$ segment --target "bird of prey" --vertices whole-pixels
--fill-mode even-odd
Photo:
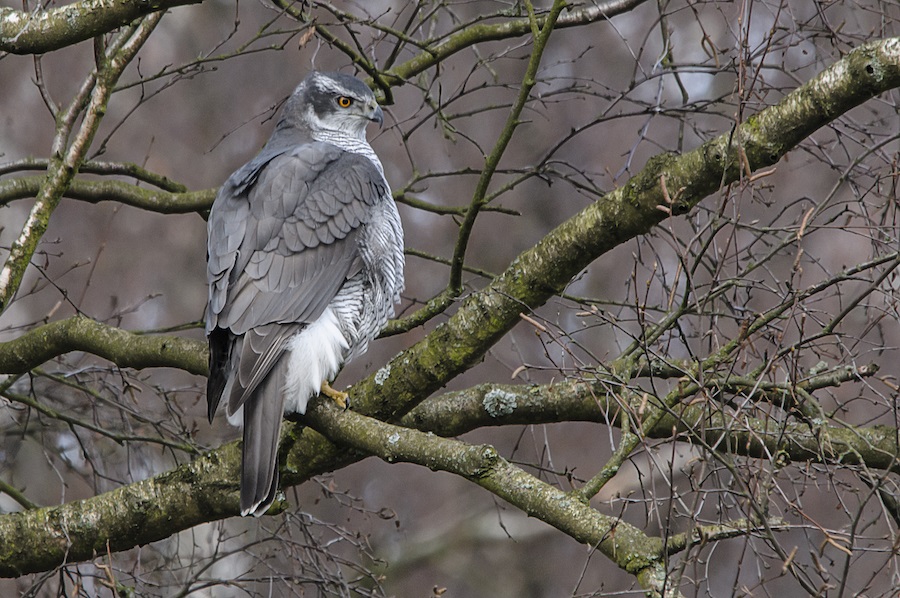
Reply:
[[[273,503],[278,484],[277,451],[283,413],[305,413],[309,400],[323,391],[340,403],[347,397],[328,386],[344,363],[363,352],[393,314],[393,304],[399,300],[404,278],[403,235],[399,215],[379,160],[365,136],[369,122],[382,123],[383,113],[370,89],[360,80],[347,74],[312,72],[300,83],[285,104],[270,139],[256,157],[233,173],[217,194],[208,221],[208,298],[206,325],[210,354],[207,396],[210,422],[223,398],[230,423],[243,426],[241,513],[259,516]]]

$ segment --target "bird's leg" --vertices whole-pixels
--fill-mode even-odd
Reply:
[[[323,380],[320,391],[320,393],[332,399],[343,409],[347,409],[349,401],[349,397],[348,393],[332,388],[327,380]]]

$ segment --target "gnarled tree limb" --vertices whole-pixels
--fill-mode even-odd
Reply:
[[[459,441],[435,437],[420,431],[389,424],[352,412],[342,412],[331,403],[315,402],[304,421],[334,441],[391,462],[410,462],[461,476],[495,494],[529,515],[557,528],[576,540],[599,550],[623,569],[636,576],[640,584],[653,595],[662,596],[666,576],[662,557],[663,539],[646,535],[633,525],[595,510],[585,502],[533,476],[502,458],[493,447],[485,445],[468,445]]]
[[[157,0],[150,2],[143,0],[81,0],[68,5],[47,9],[39,8],[31,12],[27,12],[7,7],[0,7],[0,51],[16,54],[40,54],[63,48],[82,41],[110,32],[143,16],[178,6],[198,3],[203,0]]]
[[[72,351],[82,351],[102,357],[121,367],[140,369],[151,367],[172,367],[182,369],[193,374],[207,375],[207,343],[168,335],[144,335],[132,333],[79,315],[38,327],[10,341],[0,343],[0,374],[22,374],[56,357]]]
[[[63,196],[95,204],[104,201],[114,201],[134,207],[162,214],[174,214],[196,212],[205,214],[211,206],[217,190],[211,189],[189,192],[173,192],[139,187],[126,182],[113,180],[95,181],[76,178],[66,187]],[[37,196],[45,179],[43,176],[26,176],[0,181],[0,206],[15,200]]]

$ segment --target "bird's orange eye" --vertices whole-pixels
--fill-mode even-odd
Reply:
[[[341,96],[337,98],[337,102],[340,107],[345,108],[350,107],[353,101],[352,98],[345,96]]]

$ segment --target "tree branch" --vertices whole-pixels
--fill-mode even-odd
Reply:
[[[486,24],[480,23],[461,27],[442,42],[431,40],[423,43],[428,46],[415,57],[385,72],[378,72],[368,59],[340,39],[326,28],[318,24],[302,11],[302,6],[287,0],[271,0],[274,5],[301,22],[311,24],[322,38],[339,49],[372,78],[373,87],[385,93],[387,104],[391,104],[390,87],[403,85],[410,79],[463,50],[479,43],[516,38],[531,34],[534,28],[543,28],[551,17],[547,14],[535,15],[519,18],[505,18],[502,22]],[[555,28],[585,26],[632,10],[647,0],[609,0],[569,9],[558,17],[554,16]]]
[[[207,343],[173,336],[152,336],[133,333],[109,326],[80,315],[38,327],[13,340],[0,343],[0,374],[22,374],[53,358],[72,351],[84,351],[101,357],[114,363],[118,366],[139,369],[150,367],[172,367],[182,369],[192,374],[207,375]]]
[[[580,542],[595,547],[623,569],[634,575],[650,596],[662,596],[666,577],[662,557],[663,543],[660,538],[648,536],[637,528],[617,518],[600,513],[586,503],[531,475],[502,458],[493,447],[486,445],[472,445],[389,424],[349,411],[342,411],[329,402],[316,402],[304,418],[304,422],[334,441],[390,462],[405,462],[414,463],[436,470],[453,473],[479,485],[531,516],[538,518]]]
[[[0,51],[16,54],[41,54],[66,47],[112,31],[143,16],[178,6],[199,3],[203,0],[157,0],[150,2],[143,0],[83,0],[71,4],[47,10],[38,8],[31,13],[6,7],[0,7]]]
[[[543,14],[534,18],[526,17],[505,20],[501,23],[477,24],[466,27],[452,35],[442,43],[432,45],[415,57],[382,74],[380,83],[393,86],[403,85],[409,79],[440,63],[460,51],[479,43],[520,37],[531,33],[534,26],[543,28],[549,15]],[[605,2],[595,3],[568,10],[556,19],[555,27],[559,29],[586,25],[607,19],[634,9],[647,0],[609,0]]]
[[[98,203],[104,201],[114,201],[130,206],[162,214],[177,214],[195,212],[205,215],[210,208],[218,190],[210,189],[188,192],[173,192],[139,187],[133,184],[122,181],[89,181],[75,178],[62,194],[66,197],[91,203]],[[28,176],[0,181],[0,206],[15,200],[37,196],[45,180],[45,176]]]
[[[238,514],[239,444],[233,441],[169,472],[83,501],[0,516],[0,576],[13,576],[49,569],[62,563],[88,559],[101,550],[119,551],[168,537],[179,530]],[[516,385],[483,385],[428,400],[404,418],[400,424],[449,438],[482,426],[547,423],[569,421],[619,422],[619,404],[607,396],[599,382],[574,381],[539,387]],[[736,453],[761,458],[784,451],[784,456],[799,461],[824,462],[820,437],[803,424],[778,427],[770,420],[746,419],[740,431],[720,412],[711,414],[702,406],[686,406],[679,415],[669,414],[647,432],[651,437],[672,438],[672,432],[701,434],[709,446],[725,441]],[[283,484],[289,486],[364,458],[367,454],[334,445],[317,432],[301,426],[287,426],[280,452]],[[898,455],[894,428],[877,426],[866,428],[827,428],[833,452],[847,462],[862,455],[867,466],[878,469],[896,467]],[[145,512],[152,505],[153,513],[170,513],[173,517],[164,521]],[[391,435],[352,442],[389,442]],[[80,523],[88,516],[100,526],[96,530]],[[512,504],[523,499],[511,495]],[[387,448],[378,454],[388,455]],[[276,503],[276,511],[284,506]]]
[[[737,520],[721,524],[699,525],[688,532],[684,532],[667,538],[666,547],[667,554],[671,555],[698,545],[705,545],[720,540],[744,536],[763,529],[776,530],[782,529],[787,531],[791,527],[779,518],[769,518],[764,526],[746,519]]]
[[[239,509],[237,493],[240,457],[237,443],[231,443],[176,469],[143,481],[127,485],[87,500],[70,502],[60,506],[36,509],[3,515],[0,522],[0,577],[11,577],[51,569],[63,563],[87,560],[108,550],[121,551],[170,536],[173,529],[185,529],[203,521],[213,521],[234,515]]]
[[[735,421],[738,416],[720,408],[710,409],[708,403],[694,403],[671,410],[643,430],[647,438],[670,439],[675,435],[693,436],[708,446],[726,449],[731,453],[754,458],[766,458],[780,454],[785,461],[824,463],[864,464],[869,468],[891,471],[900,469],[900,448],[896,441],[897,428],[889,426],[864,426],[834,425],[812,428],[805,422],[793,423],[740,415],[739,426]],[[608,394],[608,381],[575,380],[544,386],[486,384],[428,399],[400,420],[400,425],[445,436],[457,436],[481,427],[584,421],[621,426],[624,422],[624,399]],[[868,367],[831,373],[823,376],[838,383],[873,375],[878,368]],[[823,450],[822,436],[828,437],[828,450]],[[659,407],[659,398],[652,401]]]
[[[142,182],[150,184],[163,190],[175,193],[187,192],[188,188],[184,185],[171,180],[164,175],[150,171],[136,164],[127,162],[110,162],[95,160],[87,160],[82,163],[79,169],[79,174],[116,175],[130,177]],[[51,161],[47,159],[37,158],[25,158],[0,164],[0,175],[23,171],[45,171],[50,167]]]

